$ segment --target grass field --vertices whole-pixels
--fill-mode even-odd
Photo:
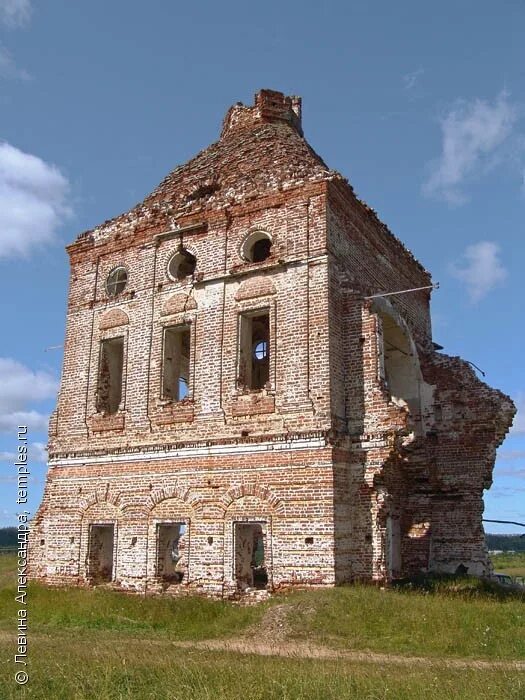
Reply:
[[[512,576],[525,576],[525,552],[521,552],[517,553],[505,553],[494,555],[491,557],[494,569],[499,572],[506,573]]]
[[[30,680],[24,688],[14,683],[16,615],[13,556],[0,556],[0,638],[1,656],[0,699],[27,698],[38,700],[127,700],[133,698],[163,700],[329,700],[333,699],[385,700],[418,699],[521,700],[525,697],[525,674],[515,669],[485,663],[525,659],[525,606],[523,596],[513,593],[498,595],[496,588],[484,587],[470,580],[438,582],[427,590],[383,590],[358,585],[319,591],[301,591],[273,597],[269,602],[254,607],[190,597],[177,600],[158,597],[142,598],[106,590],[50,589],[31,584],[28,595]],[[203,640],[213,640],[216,646],[234,638],[242,641],[244,653],[202,648]],[[268,651],[290,647],[297,659],[249,653],[266,644]],[[334,653],[365,652],[364,658],[317,658],[317,650],[330,650]],[[300,658],[302,649],[311,648],[313,658]],[[373,654],[390,654],[379,663]]]

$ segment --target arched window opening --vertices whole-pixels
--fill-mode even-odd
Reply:
[[[197,262],[196,257],[186,249],[180,249],[170,260],[168,266],[168,274],[172,280],[182,281],[188,277],[193,275],[195,271]]]
[[[256,231],[247,238],[242,248],[242,256],[246,261],[256,263],[262,262],[268,259],[271,255],[272,241],[269,235],[261,231]]]
[[[419,417],[420,411],[420,385],[421,377],[418,360],[414,346],[405,330],[389,314],[379,314],[381,320],[383,341],[382,346],[382,363],[383,367],[382,374],[386,385],[392,397],[406,401],[413,418]]]

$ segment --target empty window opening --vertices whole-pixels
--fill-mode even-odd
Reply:
[[[251,252],[251,258],[254,263],[261,262],[265,260],[270,256],[271,250],[271,241],[267,238],[263,238],[263,239],[256,241],[253,245]]]
[[[167,327],[164,331],[163,383],[162,390],[163,398],[179,401],[187,397],[189,393],[190,371],[190,330],[189,326]]]
[[[186,527],[185,523],[164,523],[157,525],[157,575],[159,579],[166,584],[181,583],[187,571],[187,546]]]
[[[314,542],[314,538],[312,537],[305,537],[305,544],[310,545],[312,545]]]
[[[413,416],[420,414],[420,374],[418,358],[406,332],[389,315],[381,314],[383,342],[382,365],[382,374],[386,385],[392,397],[400,398],[405,400]]]
[[[272,239],[264,232],[260,231],[256,231],[247,238],[242,248],[242,257],[249,262],[257,263],[262,262],[270,257],[272,246]]]
[[[88,575],[91,581],[95,583],[109,582],[113,580],[113,561],[114,539],[114,525],[91,525],[89,534]]]
[[[121,403],[122,395],[123,362],[124,348],[124,337],[102,340],[100,350],[98,388],[97,395],[97,411],[109,414],[113,414],[117,412]]]
[[[183,248],[178,251],[170,260],[168,266],[168,275],[174,280],[182,281],[187,277],[191,276],[194,274],[196,267],[196,257],[187,250]]]
[[[265,560],[265,541],[266,537],[264,525],[260,523],[235,523],[234,537],[235,557],[235,577],[239,590],[256,589],[266,589],[268,582],[268,575]]]
[[[245,314],[240,317],[239,377],[239,384],[249,389],[260,390],[264,388],[269,381],[270,357],[269,334],[269,315],[267,311],[259,314]]]
[[[109,296],[114,297],[123,292],[127,284],[128,278],[128,274],[127,269],[121,266],[112,270],[109,274],[106,283],[106,289]]]

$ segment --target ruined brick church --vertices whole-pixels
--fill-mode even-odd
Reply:
[[[444,354],[432,340],[429,306],[432,281],[427,271],[355,193],[345,178],[327,166],[302,136],[301,99],[262,89],[249,108],[239,103],[228,109],[218,141],[169,174],[145,200],[130,211],[80,235],[68,248],[71,268],[63,371],[57,405],[50,422],[49,467],[44,497],[33,524],[30,553],[32,576],[52,584],[112,583],[116,587],[143,592],[199,591],[221,596],[294,585],[331,585],[354,580],[384,580],[430,571],[484,574],[489,568],[482,524],[483,490],[490,486],[496,449],[511,424],[514,408],[509,398],[480,381],[467,362]]]

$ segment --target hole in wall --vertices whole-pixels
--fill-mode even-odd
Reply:
[[[248,262],[256,263],[264,261],[270,257],[272,246],[272,241],[269,235],[262,231],[255,231],[247,237],[242,247],[241,252],[242,257]]]
[[[163,374],[162,392],[163,398],[178,401],[187,397],[189,392],[190,357],[190,347],[191,343],[190,334],[190,329],[188,325],[183,325],[164,328]]]
[[[102,340],[100,344],[99,369],[97,393],[97,411],[106,414],[113,414],[117,413],[122,397],[123,364],[124,352],[124,337],[117,337],[108,339]]]
[[[168,274],[171,279],[175,281],[181,281],[194,274],[196,267],[197,261],[194,255],[182,247],[176,254],[172,256],[168,264]]]

